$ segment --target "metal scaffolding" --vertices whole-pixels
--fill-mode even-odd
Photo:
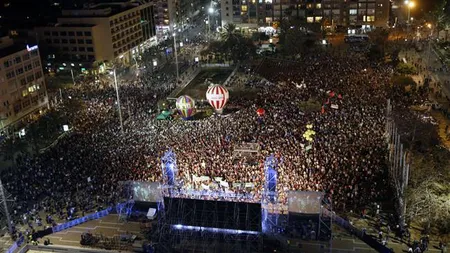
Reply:
[[[158,221],[158,245],[157,252],[179,252],[184,250],[191,252],[261,252],[262,248],[262,237],[261,233],[255,231],[251,231],[252,223],[257,222],[254,218],[260,215],[260,210],[249,208],[249,205],[256,205],[249,203],[243,203],[224,201],[209,201],[180,198],[176,198],[166,197],[164,201],[164,210],[159,210]],[[242,231],[237,228],[244,228]]]
[[[8,228],[8,232],[12,235],[14,231],[13,230],[13,225],[11,217],[9,212],[9,208],[14,201],[12,198],[12,195],[7,192],[3,186],[1,179],[0,182],[0,202],[1,200],[0,207],[0,211],[4,217],[6,217],[7,226]]]
[[[176,156],[172,149],[170,149],[164,153],[164,155],[161,160],[162,162],[162,173],[163,177],[162,178],[162,182],[164,186],[167,186],[167,188],[172,188],[172,187],[177,185],[177,178],[178,170],[176,160]]]
[[[255,204],[226,201],[210,201],[191,199],[188,197],[181,198],[172,196],[172,191],[177,185],[177,177],[176,156],[171,149],[164,154],[162,161],[163,182],[162,187],[165,196],[164,201],[158,204],[158,223],[156,231],[153,236],[153,240],[158,242],[156,248],[156,252],[179,252],[183,251],[196,252],[262,252],[262,237],[260,232],[248,231],[257,223],[261,231],[261,208],[255,208],[251,206]],[[259,221],[255,219],[259,216]]]
[[[271,210],[270,206],[275,206],[279,205],[278,200],[277,177],[277,171],[278,161],[273,154],[266,158],[264,170],[265,172],[265,179],[264,186],[262,194],[261,202],[262,210],[262,228],[264,233],[272,233],[276,234],[280,233],[283,229],[280,223],[279,215],[279,211]]]

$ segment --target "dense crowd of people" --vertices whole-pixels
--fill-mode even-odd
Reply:
[[[394,95],[388,93],[391,68],[384,66],[373,66],[360,57],[346,56],[332,56],[323,52],[304,56],[296,61],[288,61],[277,59],[266,59],[253,69],[246,68],[235,81],[246,87],[245,92],[256,93],[252,100],[240,98],[238,93],[233,93],[233,81],[228,85],[232,93],[228,106],[239,110],[194,121],[177,120],[157,121],[158,101],[163,100],[176,86],[173,75],[161,74],[157,78],[153,72],[142,72],[137,80],[120,84],[121,103],[125,121],[122,134],[117,114],[115,92],[112,87],[99,87],[91,85],[81,85],[63,93],[73,101],[83,101],[78,111],[66,111],[75,130],[44,153],[34,157],[22,156],[14,167],[2,172],[2,178],[8,191],[14,196],[17,203],[14,213],[18,215],[36,210],[44,210],[49,214],[69,218],[77,212],[86,212],[116,203],[121,199],[118,181],[132,180],[152,182],[162,180],[161,157],[171,147],[177,156],[178,181],[182,182],[184,190],[198,188],[193,176],[220,177],[230,185],[220,186],[223,191],[250,194],[255,202],[260,200],[264,182],[264,162],[266,157],[273,153],[278,160],[278,198],[281,203],[286,203],[288,190],[324,191],[338,210],[353,210],[383,196],[386,190],[386,147],[383,136],[385,129],[386,99]],[[246,143],[257,143],[260,151],[251,158],[235,156],[233,152],[236,147]],[[303,110],[299,103],[312,99],[323,106],[312,110]],[[315,132],[314,140],[310,142],[303,135],[309,124]],[[257,108],[264,108],[265,113],[262,117],[256,113]],[[251,187],[242,187],[246,183],[251,183]],[[239,186],[232,183],[243,183]]]

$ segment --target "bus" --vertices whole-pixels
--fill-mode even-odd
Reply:
[[[365,34],[355,34],[353,35],[347,35],[344,37],[344,41],[347,43],[364,43],[369,41],[369,36]]]

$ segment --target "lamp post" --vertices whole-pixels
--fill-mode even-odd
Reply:
[[[178,59],[177,53],[176,38],[176,34],[174,31],[173,36],[174,52],[175,56],[176,66],[176,75],[177,79],[176,80],[178,85],[179,78],[179,74]]]
[[[70,70],[73,83],[74,87],[76,85],[73,71],[72,67],[71,66]]]
[[[433,32],[432,28],[433,28],[431,23],[428,23],[427,26],[430,30],[430,35],[428,39],[428,60],[427,58],[428,65],[432,65],[430,63],[430,60],[432,52],[431,44],[432,40],[432,32]]]
[[[213,3],[211,0],[210,7],[208,9],[208,34],[207,32],[208,39],[208,41],[210,37],[211,25],[211,20],[210,16],[214,13]]]
[[[113,73],[114,77],[114,82],[116,93],[117,102],[119,114],[119,118],[120,122],[121,133],[123,134],[123,125],[122,114],[121,110],[120,99],[118,87],[117,80],[116,72],[116,68],[114,67]]]
[[[136,76],[139,76],[139,68],[138,63],[136,59],[136,57],[131,57],[134,59],[135,63],[136,72]]]
[[[409,0],[405,0],[404,4],[407,6],[407,11],[408,9],[407,16],[407,32],[409,33],[410,26],[411,22],[411,16],[410,11],[411,13],[411,7],[412,9],[415,5],[415,3],[414,2]]]

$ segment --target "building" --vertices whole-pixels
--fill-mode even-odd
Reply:
[[[171,28],[175,26],[177,28],[185,28],[194,17],[198,15],[203,7],[200,0],[153,0],[155,7],[155,19],[157,34],[159,38],[163,37],[169,33],[172,29]]]
[[[0,134],[7,134],[13,132],[17,127],[26,122],[35,115],[42,113],[44,109],[48,107],[48,100],[45,81],[39,51],[37,45],[18,45],[13,43],[13,40],[8,37],[2,37],[0,40]]]
[[[87,69],[105,62],[115,62],[119,61],[125,64],[133,64],[140,52],[149,47],[156,41],[154,19],[153,4],[149,3],[125,2],[120,2],[116,3],[104,3],[87,6],[82,9],[66,10],[62,10],[62,16],[57,19],[57,23],[35,29],[39,40],[39,45],[47,52],[46,64],[54,68],[58,68],[62,70],[67,67],[76,68]]]
[[[315,24],[320,24],[322,27],[331,29],[344,28],[349,28],[350,32],[356,29],[360,29],[365,30],[377,27],[387,27],[389,22],[390,0],[252,0],[248,1],[238,0],[221,0],[221,9],[222,25],[229,23],[233,23],[242,28],[255,29],[259,27],[272,26],[283,19],[297,19],[306,23]]]

